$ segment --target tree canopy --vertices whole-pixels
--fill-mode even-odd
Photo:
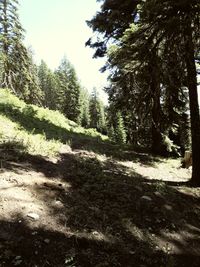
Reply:
[[[143,140],[146,132],[146,141],[150,139],[152,150],[155,154],[167,155],[168,152],[177,153],[183,152],[188,147],[188,134],[182,135],[188,131],[189,126],[188,115],[188,102],[189,100],[193,161],[192,184],[200,184],[200,145],[199,141],[200,131],[200,124],[197,91],[197,71],[195,63],[199,53],[199,33],[200,3],[196,0],[181,0],[177,1],[167,0],[154,0],[144,1],[140,0],[130,1],[119,1],[103,0],[101,10],[87,23],[98,35],[94,38],[89,39],[86,44],[95,49],[94,57],[100,57],[106,55],[108,59],[106,64],[102,69],[110,69],[110,86],[107,90],[110,101],[114,105],[116,110],[121,110],[129,128],[128,133],[129,138],[132,143],[134,138],[138,138],[139,129],[143,129]],[[134,137],[133,132],[137,133]],[[185,89],[188,88],[188,94]]]

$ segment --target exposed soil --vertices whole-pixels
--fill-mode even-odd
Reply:
[[[92,267],[121,266],[125,267],[164,266],[170,267],[177,266],[200,266],[200,189],[189,188],[186,183],[190,177],[192,171],[180,168],[180,161],[154,158],[145,153],[121,151],[121,158],[111,157],[112,151],[99,154],[76,147],[72,150],[64,145],[58,158],[50,159],[27,155],[19,157],[17,162],[12,153],[7,159],[1,161],[0,186],[0,266],[61,266]]]

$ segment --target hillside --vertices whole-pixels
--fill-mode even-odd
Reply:
[[[155,157],[141,149],[134,150],[128,147],[120,147],[109,142],[106,136],[101,135],[93,129],[84,129],[57,112],[31,105],[27,105],[5,90],[0,90],[0,193],[0,266],[42,266],[100,267],[165,266],[171,267],[178,266],[200,266],[200,189],[187,187],[187,183],[192,171],[180,168],[180,159],[167,159]]]
[[[40,108],[34,105],[28,105],[21,101],[15,96],[10,93],[6,90],[0,89],[0,133],[2,146],[7,146],[11,147],[17,145],[19,150],[17,151],[26,152],[32,155],[36,155],[49,156],[56,155],[63,144],[70,145],[75,145],[80,140],[90,140],[94,139],[96,141],[105,140],[108,138],[100,134],[94,129],[85,129],[79,126],[74,122],[69,120],[60,113],[56,111],[53,111],[48,109]]]

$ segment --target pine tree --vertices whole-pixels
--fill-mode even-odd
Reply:
[[[115,133],[116,142],[121,144],[125,144],[126,142],[126,134],[123,120],[122,116],[120,112],[117,112],[116,118],[117,120],[116,128]]]
[[[81,88],[80,103],[81,114],[80,115],[80,123],[83,127],[88,128],[90,125],[90,118],[89,101],[89,96],[88,92],[85,88]]]
[[[58,100],[60,104],[60,108],[61,110],[68,118],[77,122],[81,121],[80,120],[81,109],[80,104],[80,84],[77,77],[75,70],[71,63],[64,57],[61,62],[60,66],[58,68],[55,73],[57,75],[58,81],[58,86],[59,90],[58,95]]]
[[[28,77],[28,67],[29,61],[27,49],[25,47],[22,42],[23,38],[24,31],[19,21],[18,12],[18,0],[0,0],[0,15],[1,19],[0,24],[0,48],[2,56],[3,68],[2,78],[1,83],[2,87],[9,87],[13,89],[17,93],[22,96],[24,88],[21,89],[22,79],[24,83],[24,77],[26,77],[25,82],[27,81]]]
[[[147,64],[149,71],[150,81],[149,86],[153,101],[152,112],[152,140],[155,148],[158,141],[162,144],[163,129],[162,108],[161,102],[162,98],[162,80],[163,56],[168,46],[169,59],[175,49],[173,48],[178,48],[179,61],[174,60],[173,63],[180,72],[179,77],[182,75],[186,78],[179,83],[178,90],[183,86],[187,86],[189,92],[191,123],[192,149],[193,157],[192,185],[200,185],[200,144],[199,140],[200,132],[200,125],[199,110],[197,94],[197,84],[195,58],[199,51],[198,45],[199,43],[199,30],[200,2],[196,0],[175,1],[167,0],[150,0],[146,1],[138,0],[114,1],[104,0],[102,4],[101,9],[96,15],[88,24],[93,30],[100,33],[96,39],[90,39],[87,44],[96,49],[95,56],[104,56],[107,51],[109,40],[115,40],[119,48],[123,42],[122,38],[126,29],[129,29],[130,24],[134,22],[140,28],[135,33],[130,35],[130,44],[129,48],[134,48],[137,42],[137,50],[131,53],[121,54],[121,61],[123,61],[123,55],[130,58],[123,70],[127,73],[127,65],[129,70],[132,65],[130,61],[136,56],[139,64],[135,70],[140,74],[142,68]],[[169,82],[163,84],[167,90],[171,90]],[[148,79],[143,81],[143,85],[148,84]],[[177,76],[173,72],[172,77]],[[176,87],[176,93],[178,92]]]
[[[113,142],[117,142],[116,141],[115,131],[113,125],[112,125],[108,127],[108,131],[107,129],[109,139]]]
[[[28,103],[35,104],[41,106],[43,101],[44,95],[40,87],[38,73],[37,65],[34,63],[33,56],[33,52],[30,47],[29,49],[27,49],[28,56],[27,59],[27,69],[24,74],[24,76],[22,79],[21,88],[25,88],[23,90],[23,94],[22,98]]]
[[[42,60],[39,66],[38,67],[38,73],[39,83],[40,87],[43,92],[44,96],[43,101],[43,106],[47,107],[51,109],[56,110],[58,107],[59,109],[59,104],[57,100],[58,97],[57,96],[58,83],[56,77],[56,76],[48,67],[46,63]]]
[[[91,128],[96,128],[99,132],[104,133],[106,132],[106,128],[105,113],[105,109],[103,104],[102,101],[100,101],[97,90],[98,89],[94,88],[91,95],[90,100],[89,106],[90,108],[90,116],[91,120],[90,125]]]

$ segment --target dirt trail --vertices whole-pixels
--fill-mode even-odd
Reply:
[[[193,266],[200,266],[200,204],[199,200],[200,194],[199,189],[191,189],[187,187],[169,186],[156,180],[161,180],[174,182],[186,182],[190,176],[190,171],[178,168],[178,161],[174,160],[167,162],[163,161],[152,164],[140,161],[121,161],[83,150],[77,150],[71,151],[63,147],[60,156],[55,159],[47,159],[34,156],[27,156],[19,162],[8,161],[4,163],[0,175],[0,266],[75,266],[86,267],[121,266],[150,266],[160,266],[167,263],[171,266],[189,266],[190,261],[193,260]]]

